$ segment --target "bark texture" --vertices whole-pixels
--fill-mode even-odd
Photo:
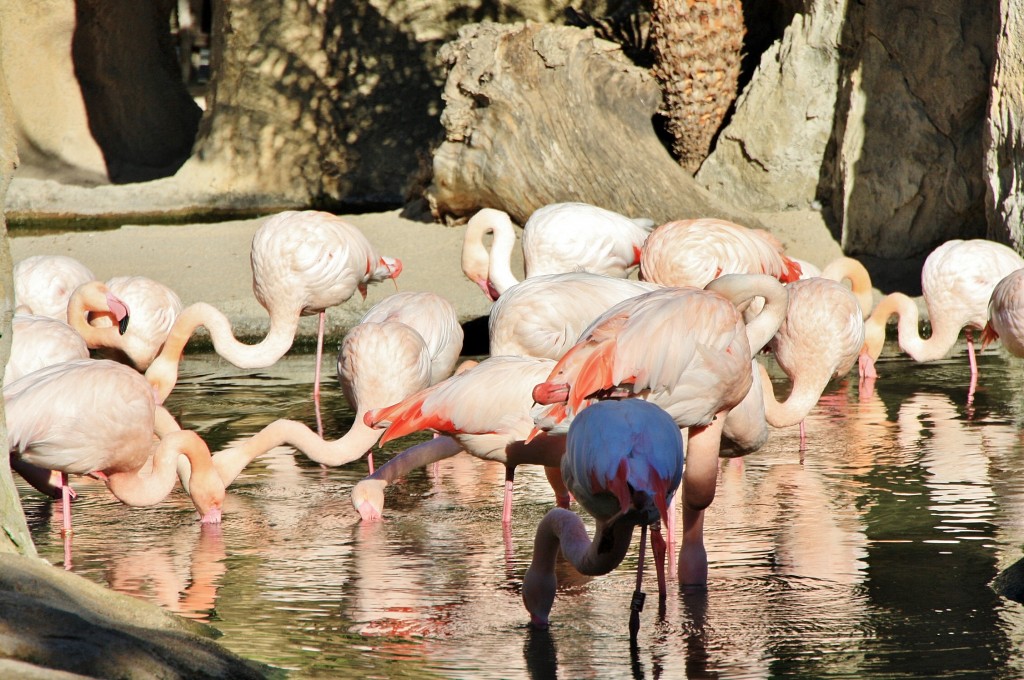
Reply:
[[[616,45],[594,37],[592,30],[534,24],[477,24],[461,29],[459,39],[445,46],[440,55],[449,70],[444,93],[446,107],[441,119],[447,136],[434,155],[433,182],[426,193],[433,213],[438,218],[463,217],[485,206],[506,211],[521,225],[536,208],[563,200],[588,202],[632,216],[647,216],[659,222],[707,214],[750,224],[757,221],[747,213],[719,204],[674,161],[654,130],[652,118],[660,105],[660,88],[650,72],[630,64]]]

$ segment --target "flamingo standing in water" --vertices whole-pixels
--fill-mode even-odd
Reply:
[[[490,353],[494,355],[519,355],[559,359],[574,344],[582,331],[596,318],[614,305],[626,299],[657,289],[658,285],[586,272],[569,272],[530,277],[506,290],[492,305],[488,321]]]
[[[1024,357],[1024,269],[1018,269],[1004,277],[993,290],[989,304],[989,319],[983,331],[983,347],[998,339],[1006,350],[1015,356]]]
[[[659,520],[667,522],[669,505],[682,477],[684,453],[680,430],[671,417],[659,407],[638,399],[599,402],[579,413],[569,428],[560,470],[566,485],[580,505],[596,519],[595,537],[592,542],[580,517],[567,509],[555,508],[547,513],[537,528],[532,559],[523,581],[522,599],[535,627],[547,628],[556,590],[555,559],[560,552],[580,572],[587,575],[606,575],[621,563],[630,544],[635,526],[657,525]],[[660,598],[666,597],[664,573],[665,542],[655,530],[651,540],[657,566]]]
[[[522,243],[525,277],[582,270],[624,279],[639,262],[640,249],[653,226],[653,221],[646,218],[630,218],[610,210],[579,202],[552,203],[536,210],[523,227]],[[477,212],[468,222],[463,244],[462,267],[466,276],[480,287],[491,300],[496,300],[505,290],[519,282],[511,270],[511,256],[516,240],[515,230],[508,214],[499,210],[486,208]],[[489,253],[483,242],[485,233],[492,233],[493,239]]]
[[[182,307],[181,299],[173,290],[164,284],[144,276],[119,276],[107,280],[106,285],[109,291],[128,305],[132,311],[132,322],[121,336],[114,336],[115,341],[93,347],[103,357],[127,363],[141,371],[145,371],[160,351]],[[113,325],[116,320],[111,313],[94,312],[89,315],[89,324],[96,327],[107,327]]]
[[[759,229],[751,229],[728,221],[711,218],[672,221],[657,227],[643,245],[640,260],[640,279],[667,286],[703,288],[711,281],[725,274],[766,274],[785,283],[797,280],[801,274],[800,264],[784,254],[782,244],[769,232]]]
[[[145,373],[162,403],[176,383],[182,351],[196,328],[203,325],[209,331],[215,351],[238,368],[262,368],[272,365],[291,348],[301,315],[319,314],[316,366],[314,378],[314,398],[318,403],[325,309],[346,302],[357,290],[365,297],[368,284],[399,276],[402,268],[400,260],[379,255],[361,231],[335,215],[318,211],[285,211],[266,220],[253,235],[251,250],[254,295],[270,315],[270,328],[263,340],[254,346],[241,343],[234,337],[228,318],[213,306],[200,302],[186,307],[179,315],[160,353]]]
[[[919,311],[914,301],[904,293],[894,292],[881,299],[865,323],[865,358],[862,364],[862,377],[877,378],[874,364],[883,349],[887,321],[894,313],[898,318],[898,341],[900,348],[918,362],[934,361],[943,358],[955,344],[962,328],[966,336],[971,377],[968,400],[972,400],[978,376],[972,329],[984,329],[989,317],[989,302],[995,287],[1008,274],[1024,267],[1024,258],[1005,245],[984,239],[961,240],[955,239],[946,242],[934,249],[925,260],[921,275],[922,293],[931,324],[931,335],[926,339],[921,338],[919,328]]]
[[[687,461],[684,477],[683,539],[678,568],[681,584],[705,584],[707,579],[707,556],[703,544],[703,514],[714,498],[723,425],[729,412],[744,400],[752,385],[752,353],[760,350],[773,337],[784,317],[789,298],[785,288],[777,279],[763,275],[728,275],[709,282],[707,289],[669,288],[648,293],[620,303],[598,318],[532,393],[536,403],[550,405],[534,414],[538,428],[556,432],[565,428],[572,417],[597,398],[638,397],[665,408],[679,427],[687,427]],[[737,306],[745,306],[756,296],[766,300],[761,312],[745,325]]]
[[[3,387],[11,464],[29,483],[47,495],[57,495],[49,471],[61,471],[60,494],[63,502],[66,557],[70,551],[72,489],[67,484],[67,474],[99,476],[118,500],[130,506],[154,505],[164,499],[174,487],[178,455],[186,456],[194,473],[189,493],[203,523],[220,523],[224,486],[213,467],[208,447],[195,432],[178,430],[169,414],[155,403],[153,391],[143,376],[132,368],[113,361],[86,359],[47,366]]]
[[[830,379],[846,375],[857,361],[864,343],[864,325],[861,308],[855,295],[843,285],[829,279],[814,277],[787,284],[789,299],[786,316],[768,346],[779,365],[792,382],[791,391],[783,404],[777,401],[766,368],[759,364],[767,422],[774,427],[784,427],[800,423],[801,448],[806,440],[804,419],[817,402]]]
[[[15,298],[15,306],[23,308],[21,311],[52,318],[67,322],[68,301],[76,288],[96,278],[89,268],[74,258],[61,255],[36,255],[22,259],[14,266],[13,275]]]
[[[12,322],[12,342],[10,356],[4,372],[4,380],[7,384],[42,367],[77,359],[88,359],[90,355],[85,340],[65,322],[46,316],[19,313],[14,315]]]

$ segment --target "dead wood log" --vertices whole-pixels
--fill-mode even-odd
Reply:
[[[714,216],[757,227],[763,226],[750,214],[718,202],[675,162],[655,131],[652,119],[661,102],[661,90],[650,72],[632,65],[615,44],[595,38],[591,29],[535,24],[504,25],[485,23],[464,27],[456,40],[444,46],[439,55],[448,68],[442,119],[446,137],[433,156],[433,182],[426,192],[433,216],[450,220],[470,215],[484,207],[502,209],[521,225],[535,209],[552,202],[583,201],[630,215],[650,217],[657,222],[700,216]]]

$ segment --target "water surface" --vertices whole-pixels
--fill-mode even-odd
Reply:
[[[367,473],[365,461],[327,470],[284,446],[255,461],[228,490],[222,527],[201,527],[180,487],[160,506],[134,510],[121,505],[97,482],[77,480],[73,569],[77,574],[219,628],[223,645],[244,656],[288,670],[292,677],[610,678],[773,678],[1024,677],[1024,616],[1021,605],[998,596],[988,585],[996,573],[1021,557],[1024,540],[1024,478],[1021,474],[1024,364],[992,349],[981,355],[979,390],[968,407],[966,357],[960,344],[949,360],[919,365],[887,348],[873,392],[860,389],[855,379],[833,383],[807,421],[807,447],[801,454],[797,427],[774,430],[767,447],[742,459],[722,460],[718,492],[705,524],[711,576],[706,593],[680,593],[675,581],[660,612],[650,567],[638,646],[631,650],[626,626],[638,552],[613,574],[589,579],[562,565],[550,632],[532,631],[519,592],[537,523],[553,502],[541,471],[522,467],[517,474],[511,542],[503,540],[500,523],[503,468],[462,454],[388,489],[385,522],[363,525],[349,503],[349,489]],[[316,425],[311,398],[312,356],[289,356],[271,368],[248,374],[213,356],[189,354],[168,406],[185,427],[197,430],[216,451],[283,416]],[[60,507],[18,481],[30,526],[41,554],[61,565]],[[328,439],[341,437],[354,417],[335,381],[324,383],[324,423]],[[376,458],[382,462],[426,434],[391,442]],[[777,388],[785,393],[787,380],[773,367]]]

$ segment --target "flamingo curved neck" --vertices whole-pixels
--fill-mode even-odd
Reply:
[[[203,326],[209,331],[214,349],[220,356],[239,368],[250,369],[271,366],[291,348],[298,325],[298,315],[284,316],[270,312],[270,327],[268,333],[261,342],[255,345],[244,344],[234,337],[229,320],[221,311],[206,303],[200,302],[189,306],[179,314],[160,352],[144,374],[158,392],[158,402],[162,402],[176,383],[179,363],[185,347],[197,328]]]
[[[847,279],[851,285],[851,290],[856,298],[865,319],[870,316],[874,303],[873,290],[870,276],[866,268],[856,258],[842,257],[831,262],[822,270],[821,277],[840,282]]]
[[[515,229],[507,213],[494,209],[483,209],[471,218],[467,226],[467,231],[464,242],[463,261],[463,269],[466,270],[466,246],[469,244],[471,254],[480,262],[480,253],[483,249],[482,238],[488,232],[493,235],[489,255],[484,258],[487,263],[487,277],[491,284],[499,294],[519,282],[511,270],[511,257],[516,241]]]
[[[765,418],[770,425],[777,428],[786,427],[797,424],[802,421],[817,403],[822,389],[815,392],[815,385],[809,385],[806,380],[793,380],[791,392],[784,402],[779,402],[774,393],[774,389],[766,368],[758,363],[758,368],[761,374],[761,382],[765,406]]]
[[[150,506],[159,503],[169,495],[175,483],[177,462],[180,455],[184,455],[191,461],[195,458],[195,465],[202,467],[201,457],[195,456],[189,444],[189,435],[197,436],[190,432],[178,431],[167,433],[156,446],[153,456],[152,471],[147,475],[140,474],[141,469],[106,473],[106,484],[113,495],[126,505],[137,507]]]
[[[751,320],[746,325],[748,341],[752,355],[760,351],[774,336],[785,317],[788,307],[788,293],[783,285],[777,280],[765,275],[737,275],[721,276],[708,284],[705,288],[721,294],[738,307],[756,297],[764,298],[765,303],[761,311]]]
[[[915,302],[907,295],[896,292],[883,297],[871,315],[865,322],[865,344],[872,359],[877,359],[884,343],[886,325],[889,317],[896,313],[898,320],[897,329],[899,347],[917,362],[937,361],[946,355],[959,337],[960,329],[941,324],[933,325],[931,334],[926,340],[921,337],[919,327],[919,311]]]
[[[560,551],[580,573],[587,575],[601,575],[609,573],[621,564],[630,545],[635,523],[621,520],[609,525],[605,521],[597,519],[594,541],[590,539],[581,518],[571,511],[561,508],[554,508],[545,515],[538,526],[535,537],[532,561],[524,577],[522,588],[523,602],[535,622],[546,625],[554,598],[557,584],[555,573],[555,560]]]
[[[92,311],[107,311],[105,305],[100,305],[90,300],[78,290],[69,299],[67,310],[67,319],[70,326],[81,335],[90,349],[107,348],[118,349],[123,345],[117,325],[102,327],[94,327],[88,323],[88,314]]]

